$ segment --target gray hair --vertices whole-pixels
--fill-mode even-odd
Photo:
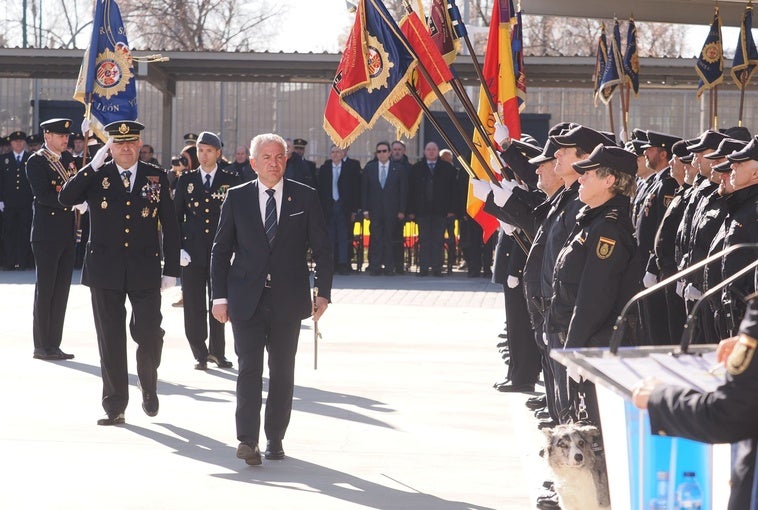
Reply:
[[[285,157],[287,156],[287,145],[285,140],[280,136],[273,133],[266,133],[255,136],[252,140],[250,146],[250,153],[252,158],[257,158],[258,150],[261,145],[268,143],[275,143],[279,144],[283,148]]]

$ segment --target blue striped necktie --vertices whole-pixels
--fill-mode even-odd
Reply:
[[[267,189],[266,192],[269,196],[266,203],[264,226],[267,238],[270,245],[272,245],[276,235],[277,227],[276,202],[274,197],[275,189]]]

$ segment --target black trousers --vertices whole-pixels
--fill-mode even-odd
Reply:
[[[395,239],[397,228],[397,224],[401,222],[396,217],[391,217],[372,216],[370,219],[370,238],[368,254],[369,266],[370,271],[381,269],[383,265],[386,270],[395,270]]]
[[[30,263],[30,238],[33,213],[31,202],[28,207],[6,207],[4,211],[3,226],[3,238],[5,254],[5,262],[7,267],[11,269],[17,266],[25,269]]]
[[[33,332],[34,348],[49,350],[60,348],[62,338],[62,334],[74,263],[75,251],[74,240],[66,243],[56,242],[32,242],[32,248],[36,262],[36,278],[33,313]]]
[[[419,270],[425,270],[431,267],[433,271],[441,271],[443,264],[443,251],[444,235],[447,223],[446,217],[441,215],[424,215],[415,218],[418,225],[420,249],[419,260]]]
[[[521,282],[516,288],[508,288],[507,283],[503,285],[505,299],[506,317],[506,324],[510,354],[510,360],[508,372],[508,378],[515,384],[535,384],[538,379],[541,367],[540,358],[540,353],[534,341],[535,336],[531,325]]]
[[[91,297],[100,356],[103,385],[102,405],[108,415],[114,415],[125,411],[129,399],[126,336],[126,314],[125,301],[128,296],[132,309],[129,325],[131,336],[138,345],[137,352],[137,372],[143,392],[156,393],[157,379],[157,370],[160,365],[164,331],[161,327],[162,316],[160,311],[161,297],[159,288],[138,290],[119,290],[91,288]]]
[[[182,267],[182,288],[184,321],[185,333],[191,348],[193,355],[197,361],[205,362],[209,353],[221,358],[225,358],[225,334],[224,325],[215,319],[212,314],[210,276],[209,267],[190,263],[189,265]],[[205,341],[208,337],[210,343],[206,346]]]
[[[268,351],[269,384],[265,410],[264,433],[269,440],[283,439],[290,420],[293,396],[295,359],[300,329],[300,321],[292,318],[285,319],[274,316],[274,311],[268,291],[265,290],[251,319],[242,321],[232,321],[232,327],[239,368],[236,390],[237,397],[236,420],[237,437],[240,442],[258,443],[260,432],[260,412],[262,405],[262,385],[264,349]]]

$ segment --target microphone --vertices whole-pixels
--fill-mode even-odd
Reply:
[[[694,336],[695,330],[694,320],[698,311],[703,303],[707,302],[719,291],[755,269],[758,265],[758,259],[712,288],[702,295],[700,299],[696,302],[688,316],[686,321],[681,339],[680,348],[682,353],[686,354]]]
[[[684,276],[691,274],[720,259],[724,256],[736,251],[748,248],[754,249],[758,248],[758,243],[742,243],[728,247],[685,269],[648,288],[641,291],[633,296],[625,305],[619,315],[613,327],[613,332],[610,339],[609,344],[611,354],[616,354],[623,338],[626,327],[626,315],[631,307],[639,301],[677,281]]]

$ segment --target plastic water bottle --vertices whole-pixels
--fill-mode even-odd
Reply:
[[[702,507],[702,491],[695,477],[695,472],[688,471],[683,473],[684,477],[683,482],[678,486],[676,496],[677,508],[681,510],[689,509],[696,510],[700,510]]]
[[[649,510],[669,510],[668,503],[668,483],[669,477],[667,471],[658,471],[656,474],[656,497],[650,501]]]

